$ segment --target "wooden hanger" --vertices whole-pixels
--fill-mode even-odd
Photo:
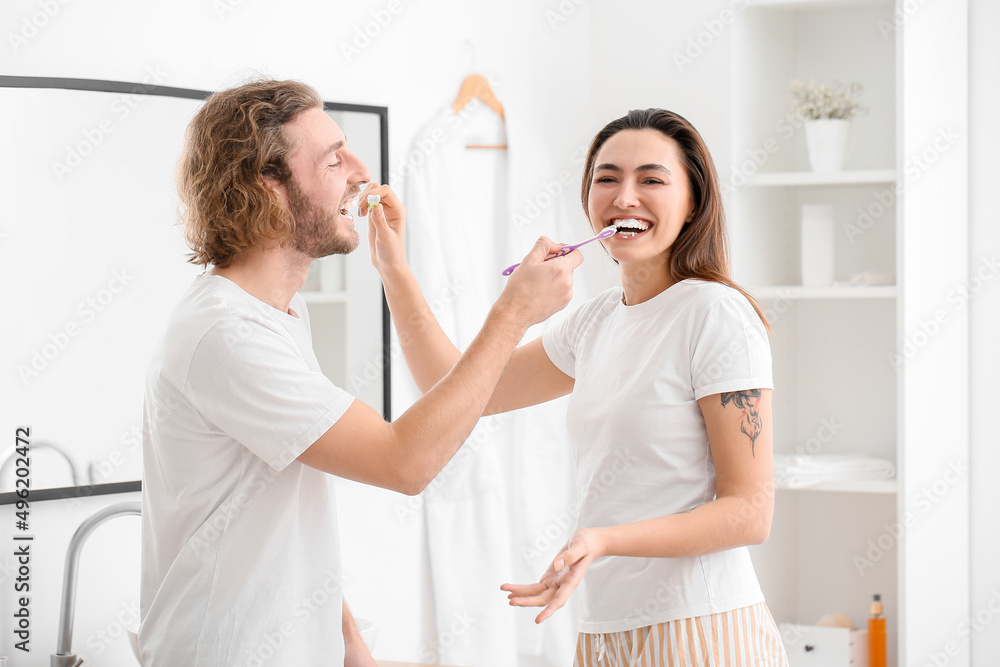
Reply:
[[[470,74],[463,82],[458,95],[452,105],[453,111],[457,114],[463,109],[474,99],[478,99],[499,115],[501,119],[505,119],[504,110],[487,80],[481,74]],[[472,149],[498,149],[503,150],[507,148],[506,144],[498,145],[473,144],[466,147]]]

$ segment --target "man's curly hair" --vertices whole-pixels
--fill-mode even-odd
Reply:
[[[322,108],[322,101],[315,89],[295,81],[261,80],[211,95],[195,115],[186,132],[184,148],[178,165],[177,178],[185,236],[192,251],[188,261],[195,264],[226,267],[243,253],[266,242],[288,243],[294,236],[294,220],[285,204],[260,180],[263,175],[286,184],[292,179],[286,156],[295,149],[282,127],[307,109]]]

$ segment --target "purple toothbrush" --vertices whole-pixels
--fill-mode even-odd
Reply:
[[[574,250],[593,241],[603,239],[610,238],[619,230],[613,225],[605,228],[598,234],[578,244],[565,246],[555,253],[549,255],[542,261],[547,261],[551,259],[565,255]],[[502,276],[509,276],[520,264],[520,262],[509,267],[502,272]]]

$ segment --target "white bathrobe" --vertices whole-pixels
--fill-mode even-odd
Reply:
[[[500,584],[536,582],[571,533],[572,457],[565,432],[566,398],[544,405],[482,419],[459,453],[423,493],[436,626],[422,657],[436,662],[483,667],[562,665],[570,663],[575,647],[576,610],[572,603],[539,627],[532,621],[540,609],[511,608]],[[397,176],[404,176],[409,262],[427,299],[447,335],[463,351],[472,342],[504,284],[501,270],[521,259],[541,234],[568,244],[588,236],[589,229],[581,211],[567,225],[566,209],[577,210],[578,180],[562,186],[545,157],[546,145],[532,134],[530,112],[523,125],[511,120],[523,117],[508,106],[506,123],[484,105],[475,101],[459,114],[445,108],[418,134]],[[403,364],[394,365],[394,410],[398,415],[419,395]],[[531,328],[522,342],[528,342],[587,298],[580,271],[576,272],[574,303],[547,323]],[[507,150],[466,148],[470,144],[508,144]]]

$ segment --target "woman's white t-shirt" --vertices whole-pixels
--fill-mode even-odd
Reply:
[[[604,291],[543,336],[543,346],[552,363],[575,380],[566,418],[577,461],[577,527],[582,528],[618,525],[687,511],[715,499],[716,479],[706,428],[697,400],[713,394],[758,388],[773,388],[769,345],[764,325],[747,299],[738,291],[723,284],[692,279],[680,281],[648,301],[630,307],[623,304],[620,286]],[[582,633],[617,632],[669,621],[726,611],[764,601],[747,548],[742,547],[696,557],[671,558],[603,557],[591,564],[579,590]]]

